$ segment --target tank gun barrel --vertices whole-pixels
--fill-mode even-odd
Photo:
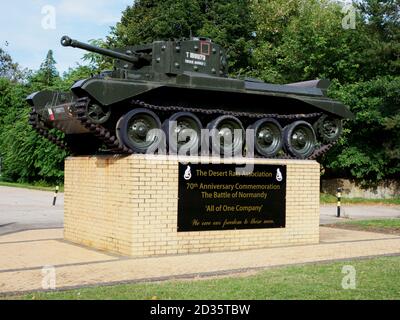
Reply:
[[[98,47],[88,44],[72,39],[68,36],[64,36],[61,38],[61,42],[62,46],[67,47],[79,48],[87,51],[96,53],[107,56],[113,58],[118,59],[129,62],[134,64],[138,62],[139,62],[139,56],[134,53],[132,53],[132,55],[125,54],[108,49]]]

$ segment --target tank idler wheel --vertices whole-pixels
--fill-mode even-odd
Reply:
[[[106,106],[102,106],[94,103],[95,104],[90,104],[87,106],[86,113],[87,118],[89,119],[91,123],[96,124],[103,124],[107,122],[110,119],[111,115],[111,111],[110,107]]]
[[[219,155],[223,155],[226,157],[238,156],[242,156],[244,148],[245,142],[245,131],[241,121],[237,118],[233,116],[221,116],[208,124],[207,128],[210,132],[210,144],[213,151]]]
[[[273,157],[277,155],[283,146],[283,131],[281,125],[274,119],[262,119],[247,128],[253,130],[254,130],[254,145],[256,150],[259,155],[266,157]]]
[[[147,109],[134,109],[121,117],[117,124],[116,132],[119,142],[124,146],[130,149],[135,153],[146,153],[149,151],[156,151],[162,142],[161,127],[161,122],[158,116],[153,112]]]
[[[310,157],[314,152],[316,148],[316,137],[315,132],[313,128],[308,122],[302,121],[297,121],[285,127],[284,132],[284,143],[286,151],[291,155],[297,158],[302,159],[306,159]]]
[[[197,155],[201,145],[201,131],[203,127],[201,122],[197,116],[192,113],[188,112],[180,112],[175,114],[164,122],[162,127],[166,135],[167,142],[169,146],[170,153],[187,155],[189,151],[193,155]]]
[[[322,115],[317,121],[314,125],[314,129],[320,139],[327,143],[332,143],[338,140],[343,131],[342,120],[338,118],[332,116],[326,115]]]

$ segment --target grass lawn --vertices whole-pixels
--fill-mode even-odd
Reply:
[[[400,218],[394,218],[392,219],[387,219],[365,220],[353,220],[341,223],[334,224],[328,226],[333,227],[355,230],[358,230],[375,232],[395,234],[400,234]]]
[[[6,182],[0,181],[0,186],[11,187],[18,188],[22,188],[35,190],[46,191],[54,191],[56,186],[48,186],[41,184],[37,185],[33,184],[21,183],[16,183]],[[60,186],[60,192],[64,192],[64,186]]]
[[[123,299],[146,300],[192,299],[199,300],[233,299],[237,300],[246,299],[256,300],[273,299],[395,299],[400,299],[400,257],[384,257],[373,259],[287,267],[265,270],[254,275],[223,278],[217,278],[205,280],[173,281],[158,283],[131,284],[103,287],[90,288],[61,292],[31,294],[18,298],[27,299]],[[342,269],[346,264],[354,267],[356,271],[356,289],[343,289],[341,284],[344,276]]]
[[[341,200],[342,204],[352,204],[371,205],[375,204],[382,205],[400,205],[400,198],[388,199],[376,199],[354,198],[343,198],[343,196]],[[320,199],[321,204],[336,204],[337,202],[337,197],[332,195],[328,194],[321,193],[320,198]]]

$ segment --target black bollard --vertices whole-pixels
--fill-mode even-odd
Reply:
[[[340,218],[341,214],[341,194],[342,190],[341,188],[337,188],[337,217]]]
[[[56,204],[58,191],[59,191],[59,186],[56,186],[56,187],[53,200],[53,206],[57,205]]]

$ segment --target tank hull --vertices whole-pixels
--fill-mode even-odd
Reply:
[[[194,81],[195,77],[188,77],[185,84],[178,78],[176,83],[167,84],[152,82],[100,79],[90,79],[77,82],[71,89],[71,93],[45,91],[36,93],[27,98],[28,101],[49,127],[58,129],[67,134],[79,134],[88,133],[87,129],[77,120],[74,114],[74,103],[80,98],[87,97],[99,104],[112,108],[113,113],[120,115],[128,109],[132,108],[131,103],[133,99],[155,105],[176,106],[198,108],[209,110],[221,109],[221,110],[238,112],[251,110],[250,113],[259,114],[278,114],[283,115],[321,113],[328,114],[343,119],[353,119],[353,115],[344,105],[337,101],[325,97],[320,89],[316,88],[297,87],[289,85],[274,85],[227,79],[219,79],[219,86],[202,85],[200,81]]]

